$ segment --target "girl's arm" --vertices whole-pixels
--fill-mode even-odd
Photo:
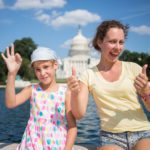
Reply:
[[[6,87],[5,96],[5,102],[7,107],[9,108],[13,108],[21,104],[27,100],[31,95],[31,87],[28,87],[23,90],[18,94],[16,96],[15,89],[15,79],[18,71],[21,65],[22,61],[22,60],[21,56],[17,53],[15,55],[14,50],[14,45],[12,45],[10,50],[7,46],[6,52],[6,56],[3,54],[1,54],[3,59],[5,62],[8,70],[8,74]]]
[[[88,88],[85,84],[81,82],[77,79],[75,70],[76,69],[72,68],[72,75],[68,80],[68,86],[71,92],[71,103],[73,115],[74,115],[76,119],[80,119],[85,115],[87,107],[88,101],[88,97],[89,93]]]
[[[75,119],[72,113],[71,108],[71,100],[70,102],[71,98],[71,92],[68,90],[67,89],[66,96],[66,104],[65,102],[66,109],[66,116],[68,127],[68,131],[66,141],[67,139],[66,143],[65,150],[72,150],[73,145],[74,145],[77,134],[76,120]]]
[[[134,84],[136,89],[138,93],[142,98],[144,104],[147,110],[150,111],[150,82],[148,82],[148,76],[147,78],[146,70],[148,66],[146,65],[144,65],[142,69],[142,72],[136,77],[135,82]]]
[[[28,100],[29,100],[32,94],[32,86],[30,86],[32,85],[28,86],[21,90],[19,93],[15,94],[15,99],[14,100],[12,99],[8,99],[8,104],[6,106],[9,108],[14,108],[22,104]],[[9,101],[13,102],[10,104]]]

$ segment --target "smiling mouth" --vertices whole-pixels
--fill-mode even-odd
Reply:
[[[111,56],[116,57],[118,57],[119,54],[115,54],[111,53],[110,52]]]
[[[42,80],[46,80],[48,78],[46,77],[44,78],[39,78]]]

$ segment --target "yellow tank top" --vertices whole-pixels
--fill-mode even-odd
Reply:
[[[109,82],[105,80],[102,76],[100,76],[98,69],[96,66],[90,69],[88,69],[81,75],[80,79],[84,84],[88,86],[90,93],[92,94],[98,109],[98,113],[100,118],[100,128],[105,131],[116,133],[118,133],[128,131],[136,131],[149,130],[150,128],[150,123],[147,118],[143,110],[139,101],[141,101],[137,94],[136,90],[133,84],[134,84],[135,77],[141,72],[141,67],[138,65],[134,63],[130,62],[122,62],[122,72],[120,77],[117,81],[113,82]]]

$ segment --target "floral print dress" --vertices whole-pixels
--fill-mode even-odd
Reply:
[[[17,149],[20,150],[64,150],[65,144],[66,143],[67,129],[65,121],[65,97],[66,87],[64,86],[59,86],[59,87],[58,91],[54,92],[47,92],[43,91],[40,85],[33,85],[32,88],[32,95],[30,101],[30,107],[31,105],[30,112],[30,117],[25,131],[21,142]]]

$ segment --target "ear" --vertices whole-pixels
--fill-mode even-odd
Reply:
[[[101,46],[102,42],[99,38],[97,41],[98,48],[99,47],[101,50]]]
[[[53,66],[56,71],[58,68],[58,62],[56,61],[54,61]]]

